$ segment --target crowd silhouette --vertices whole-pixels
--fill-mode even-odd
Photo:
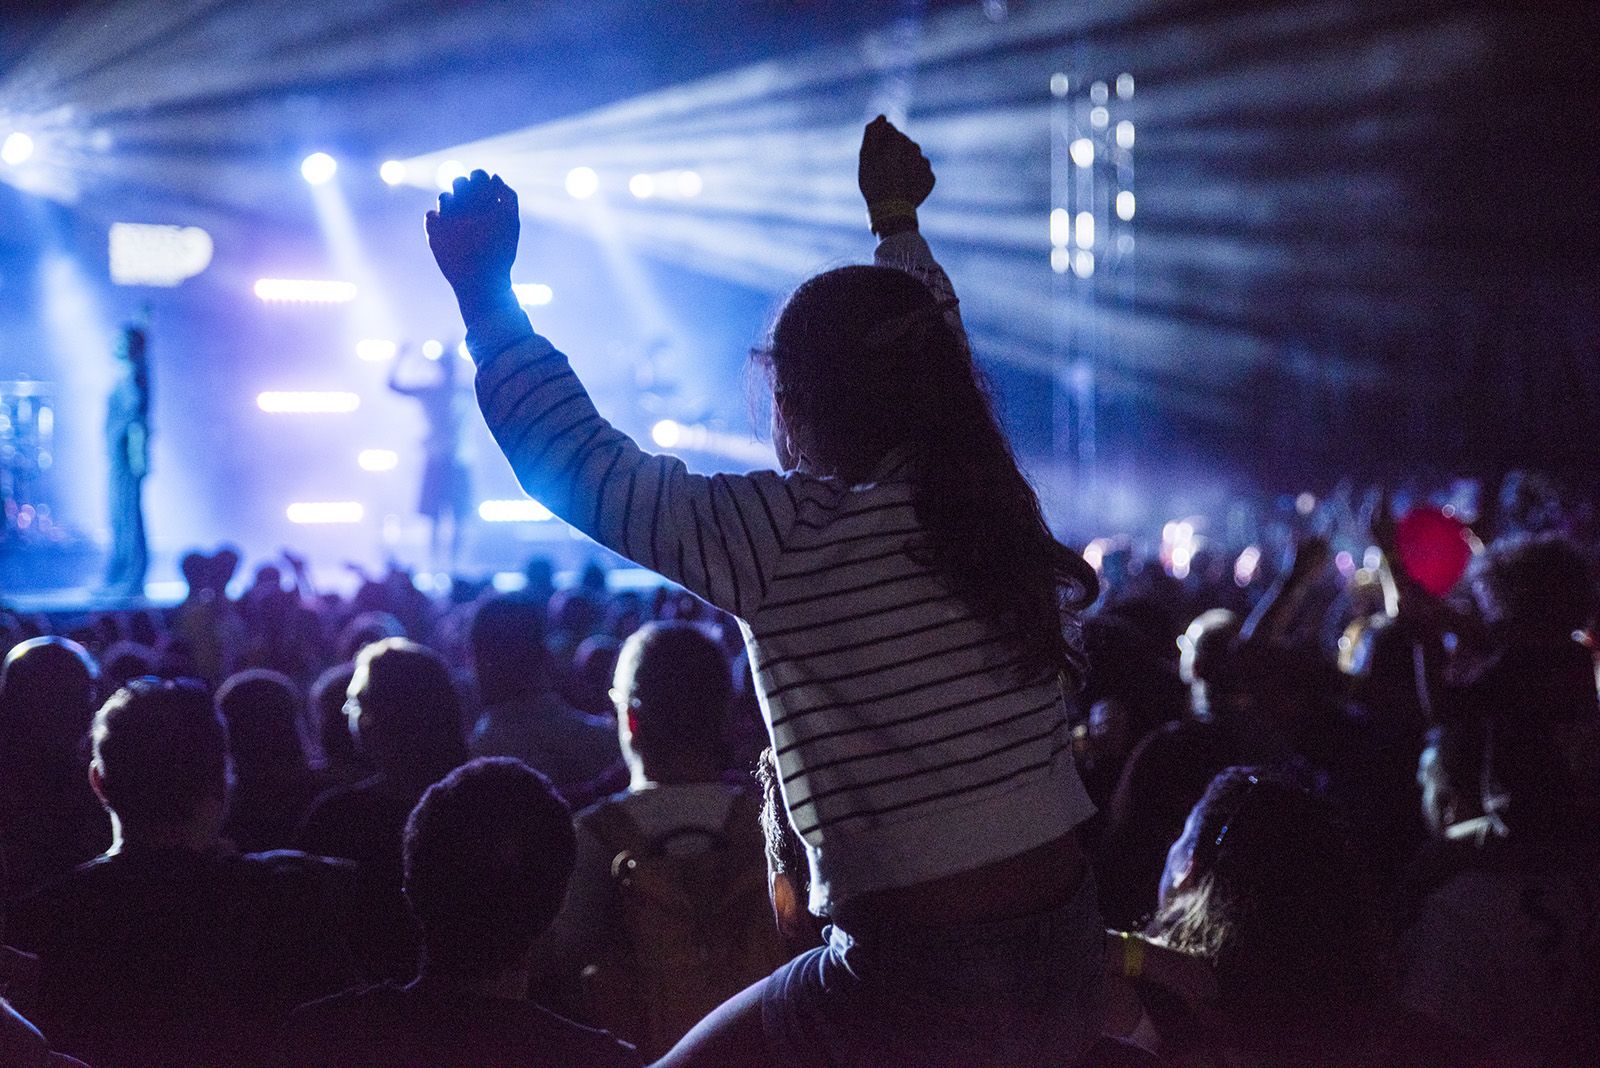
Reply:
[[[779,1065],[1571,1066],[1600,1064],[1600,754],[1593,503],[1536,474],[1515,472],[1492,494],[1418,484],[1264,503],[1250,522],[1088,540],[1056,539],[999,429],[969,352],[953,288],[916,228],[935,179],[918,146],[880,117],[863,135],[859,180],[878,245],[875,265],[827,271],[795,291],[761,350],[784,474],[697,477],[672,457],[647,455],[599,416],[563,356],[533,330],[508,288],[519,235],[515,193],[482,171],[459,180],[428,218],[428,240],[463,312],[483,414],[527,490],[607,549],[671,580],[648,593],[611,591],[598,564],[559,589],[548,561],[531,561],[518,594],[463,580],[434,598],[396,566],[346,597],[316,589],[298,556],[262,567],[235,597],[236,551],[186,557],[187,597],[175,607],[70,615],[0,614],[1,1062],[22,1065]]]

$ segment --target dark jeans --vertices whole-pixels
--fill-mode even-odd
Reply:
[[[775,1063],[802,1066],[960,1065],[1035,1066],[1075,1064],[1097,1037],[1101,1026],[1105,938],[1092,879],[1087,876],[1070,903],[1023,918],[933,929],[891,924],[855,937],[835,925],[827,929],[828,944],[799,956],[768,979],[762,1005],[763,1030]]]

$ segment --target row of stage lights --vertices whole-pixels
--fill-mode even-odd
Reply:
[[[343,304],[356,300],[358,290],[352,282],[329,280],[261,278],[254,285],[255,296],[267,303]],[[360,408],[361,395],[348,391],[265,391],[257,395],[257,407],[266,414],[335,415],[353,413]],[[285,517],[296,525],[354,525],[366,520],[366,507],[359,501],[305,501],[288,504]],[[499,523],[547,522],[555,518],[547,508],[530,498],[484,500],[476,508],[481,521]],[[301,175],[311,186],[325,185],[338,173],[338,162],[326,152],[315,152],[303,159]],[[360,469],[373,474],[397,470],[401,456],[392,449],[369,448],[358,451],[355,462]],[[368,338],[356,342],[356,358],[366,362],[381,362],[396,358],[401,346],[391,339]],[[520,304],[525,307],[549,305],[555,296],[551,287],[542,283],[517,283],[512,286]],[[598,188],[598,175],[584,167],[568,173],[567,190],[580,199],[592,195]],[[388,186],[406,183],[411,173],[407,164],[391,160],[381,165],[378,175]],[[436,182],[442,190],[449,190],[455,178],[468,174],[463,165],[450,160],[437,169]],[[435,338],[422,343],[420,353],[430,361],[444,358],[447,346]],[[460,358],[471,358],[464,341],[455,349]],[[695,174],[692,185],[697,194],[699,181]]]
[[[628,191],[636,200],[697,198],[705,186],[699,172],[689,169],[676,169],[657,172],[634,173],[627,182]],[[601,177],[592,167],[580,166],[568,171],[564,179],[564,190],[575,199],[591,199],[601,190]],[[315,187],[333,180],[338,171],[338,163],[329,153],[319,151],[306,156],[300,167],[304,180]],[[426,165],[388,159],[379,166],[378,175],[383,182],[391,187],[406,184],[421,184],[425,175],[417,172]],[[431,176],[434,185],[442,191],[450,191],[456,179],[466,177],[470,170],[461,161],[450,159],[437,164]]]
[[[1084,183],[1092,190],[1097,169],[1104,169],[1108,178],[1131,178],[1132,153],[1138,136],[1134,122],[1127,120],[1112,122],[1111,107],[1132,100],[1136,89],[1133,75],[1124,71],[1113,80],[1095,80],[1084,86],[1087,108],[1086,116],[1087,132],[1075,118],[1068,121],[1070,142],[1066,146],[1066,159],[1076,177],[1070,180],[1074,189]],[[1064,206],[1054,206],[1049,215],[1052,269],[1059,274],[1069,271],[1084,279],[1094,275],[1098,246],[1111,245],[1106,251],[1118,257],[1133,251],[1133,234],[1126,232],[1116,234],[1114,243],[1105,232],[1097,234],[1096,213],[1080,204],[1075,212]],[[1129,188],[1120,188],[1105,205],[1102,232],[1133,220],[1138,206],[1134,192]],[[1074,83],[1064,71],[1051,75],[1049,86],[1052,98],[1067,106]],[[1062,111],[1056,111],[1052,123],[1059,123]],[[1089,200],[1092,209],[1095,199],[1091,192]]]
[[[367,517],[363,503],[355,501],[293,502],[286,507],[286,519],[298,525],[348,525],[360,523]],[[479,519],[486,522],[548,522],[554,518],[553,513],[538,501],[526,497],[511,499],[493,499],[480,502],[477,510]]]
[[[323,392],[262,392],[256,400],[262,412],[273,414],[348,414],[360,407],[360,396],[354,392]],[[651,439],[662,448],[717,449],[731,443],[748,446],[742,439],[701,426],[681,424],[672,420],[660,420],[651,428]],[[286,519],[300,525],[350,525],[362,522],[366,516],[365,506],[355,501],[323,501],[319,502],[295,502],[287,506]],[[555,518],[552,512],[537,500],[525,498],[485,500],[478,505],[478,517],[484,522],[505,523],[548,522]],[[390,472],[399,468],[400,456],[395,450],[371,448],[358,451],[356,462],[361,470],[372,473]]]

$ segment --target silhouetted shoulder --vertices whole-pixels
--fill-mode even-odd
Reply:
[[[426,1063],[437,1068],[489,1064],[511,1068],[554,1068],[559,1065],[583,1065],[601,1068],[639,1068],[644,1063],[633,1047],[602,1031],[586,1027],[526,1001],[421,992],[416,987],[386,984],[347,991],[301,1007],[292,1014],[286,1030],[284,1048],[290,1063],[311,1068],[324,1065],[345,1068],[375,1068],[401,1063]]]

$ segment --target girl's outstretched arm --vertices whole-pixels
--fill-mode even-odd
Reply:
[[[744,476],[694,476],[676,457],[648,454],[599,415],[564,355],[534,331],[511,290],[510,275],[520,228],[515,193],[499,178],[477,171],[440,197],[440,207],[426,216],[429,242],[440,269],[454,289],[468,330],[467,345],[478,366],[477,396],[486,421],[525,490],[564,520],[614,551],[673,580],[726,611],[747,619],[757,611],[802,503],[800,479],[763,471]]]

